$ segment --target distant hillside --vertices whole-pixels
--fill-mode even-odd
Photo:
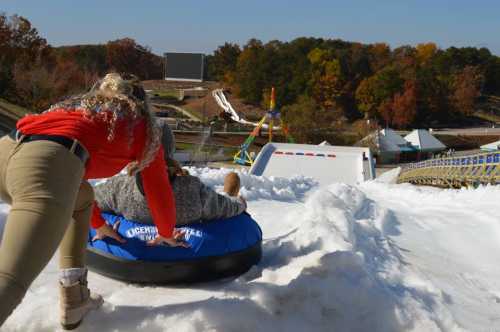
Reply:
[[[275,87],[277,106],[283,110],[290,109],[287,121],[291,128],[303,128],[304,119],[309,119],[312,124],[303,130],[317,132],[318,126],[334,128],[339,121],[352,123],[358,120],[369,119],[374,123],[400,129],[427,127],[473,125],[484,120],[471,117],[477,108],[477,99],[482,95],[500,96],[500,57],[493,54],[486,48],[466,47],[442,49],[432,42],[394,48],[384,43],[365,44],[334,39],[301,37],[285,42],[273,40],[266,43],[253,38],[243,45],[227,43],[218,47],[208,59],[208,71],[213,79],[217,79],[231,87],[243,102],[259,106],[265,104],[269,97],[270,88]]]
[[[76,62],[82,69],[95,72],[102,74],[108,70],[106,44],[98,44],[96,45],[79,45],[55,47],[53,48],[55,56],[61,59],[70,59]]]
[[[101,76],[107,72],[112,71],[125,72],[134,74],[143,79],[158,79],[162,77],[163,66],[162,57],[152,53],[149,47],[138,44],[132,39],[128,38],[124,38],[103,44],[76,45],[56,47],[53,50],[58,62],[73,61],[79,66],[81,70],[90,73],[94,73]]]
[[[163,63],[161,57],[152,53],[150,47],[141,45],[131,38],[124,38],[97,45],[78,45],[58,47],[51,46],[47,40],[41,36],[28,19],[16,15],[8,16],[0,11],[0,97],[33,110],[42,110],[65,97],[88,90],[99,77],[110,71],[124,72],[134,74],[141,79],[158,79],[162,77]]]

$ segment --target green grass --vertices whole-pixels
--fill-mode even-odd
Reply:
[[[180,142],[176,142],[176,150],[192,150],[195,144],[189,143]]]

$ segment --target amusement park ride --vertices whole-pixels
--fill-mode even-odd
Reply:
[[[273,130],[281,130],[289,143],[294,143],[293,139],[289,133],[288,129],[282,120],[280,112],[276,107],[275,89],[272,87],[271,92],[269,109],[258,123],[253,123],[241,118],[232,107],[225,97],[222,90],[214,90],[213,95],[219,105],[223,108],[225,112],[229,114],[230,118],[235,121],[244,124],[256,126],[254,129],[245,141],[240,147],[239,151],[234,155],[234,162],[241,165],[253,165],[254,160],[250,154],[249,149],[255,139],[263,128],[268,130],[268,142],[272,142],[273,134]],[[280,122],[280,126],[273,125],[278,121]]]
[[[251,175],[268,177],[272,176],[289,177],[300,175],[316,179],[321,183],[342,182],[340,183],[354,184],[375,178],[374,164],[370,149],[365,147],[300,144],[296,144],[287,129],[286,123],[284,123],[276,106],[276,98],[274,89],[271,89],[269,109],[258,123],[251,122],[241,117],[227,100],[222,89],[214,89],[212,94],[217,103],[224,111],[221,115],[224,119],[231,120],[241,124],[250,125],[255,127],[233,158],[234,163],[251,166],[248,171]],[[249,151],[250,146],[258,135],[261,129],[267,129],[269,142],[263,146],[255,160]],[[288,143],[281,143],[271,142],[273,138],[273,130],[281,130]],[[276,122],[280,126],[275,126]]]

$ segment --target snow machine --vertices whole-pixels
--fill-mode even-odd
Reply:
[[[186,241],[190,244],[190,248],[162,246],[147,246],[146,241],[153,239],[158,232],[154,225],[139,223],[111,214],[103,213],[104,218],[111,226],[120,221],[117,232],[128,242],[122,244],[110,238],[92,241],[96,230],[90,229],[87,247],[87,261],[89,269],[105,276],[120,280],[137,283],[168,284],[181,284],[206,281],[242,274],[260,261],[262,254],[261,244],[262,240],[262,230],[247,212],[231,218],[215,220],[209,222],[189,224],[178,228],[185,231]]]

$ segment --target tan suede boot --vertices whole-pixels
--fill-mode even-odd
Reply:
[[[79,326],[85,315],[91,310],[99,308],[103,302],[103,298],[97,294],[91,294],[87,286],[87,273],[85,272],[76,283],[68,286],[64,286],[60,283],[60,321],[64,330],[72,330]]]
[[[225,192],[230,196],[236,197],[239,193],[240,187],[240,179],[237,173],[233,172],[227,174],[224,180],[224,192]]]

